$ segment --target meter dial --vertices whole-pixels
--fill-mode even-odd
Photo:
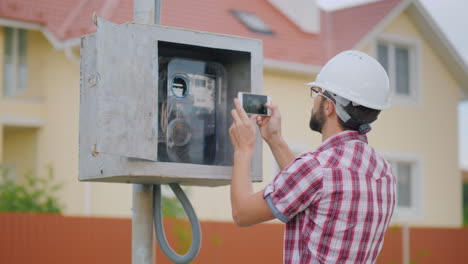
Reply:
[[[169,146],[175,146],[179,147],[187,145],[190,141],[192,136],[191,129],[188,123],[184,120],[180,120],[174,119],[169,124],[167,130],[168,128],[168,140]]]
[[[186,75],[182,74],[177,74],[171,79],[170,84],[170,89],[173,95],[179,98],[183,98],[187,96],[189,93],[190,88],[189,84],[189,80]]]

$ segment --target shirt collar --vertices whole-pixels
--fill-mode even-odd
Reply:
[[[317,150],[318,151],[320,152],[330,148],[335,147],[344,143],[355,140],[361,141],[367,144],[368,142],[366,134],[360,134],[356,131],[351,130],[347,130],[342,132],[341,132],[334,135],[330,137],[321,144]]]

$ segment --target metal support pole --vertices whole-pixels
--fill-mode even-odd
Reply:
[[[132,221],[132,264],[154,264],[153,228],[153,186],[151,185],[133,184]],[[160,4],[161,0],[134,0],[134,21],[138,23],[149,24],[160,23]]]
[[[132,220],[132,264],[153,264],[154,262],[153,230],[153,185],[134,184],[133,187]]]
[[[407,224],[403,224],[402,229],[402,259],[403,257],[402,262],[404,264],[409,264],[410,262],[410,232],[409,225]]]
[[[154,1],[152,0],[135,0],[134,3],[134,22],[144,24],[153,24],[154,22]]]
[[[156,12],[154,14],[154,23],[156,24],[160,24],[161,22],[161,4],[162,0],[154,0],[155,8]]]

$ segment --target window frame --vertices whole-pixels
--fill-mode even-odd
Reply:
[[[27,61],[28,53],[28,30],[26,29],[14,27],[8,27],[4,26],[3,29],[4,41],[3,60],[3,72],[2,95],[3,98],[15,97],[27,91],[28,85],[28,65]],[[7,40],[6,35],[6,29],[8,28],[12,30],[11,50],[12,64],[12,72],[11,81],[12,83],[11,87],[7,87],[6,74],[6,44]],[[24,55],[26,58],[24,78],[24,87],[20,87],[21,79],[21,61],[20,36],[21,32],[24,32],[25,36],[25,53]]]
[[[276,35],[275,34],[271,26],[262,18],[255,13],[253,12],[235,9],[230,9],[230,13],[251,32],[256,33],[272,36]],[[244,16],[251,16],[258,20],[258,22],[263,23],[266,28],[267,29],[262,29],[256,28],[256,27],[249,23],[249,21],[245,19],[246,17]]]
[[[374,56],[378,61],[378,45],[381,44],[387,45],[388,49],[388,72],[392,96],[392,104],[397,105],[415,107],[421,107],[423,102],[422,85],[422,62],[421,49],[422,45],[419,39],[401,35],[385,33],[378,36],[374,41],[372,48]],[[400,47],[407,48],[409,57],[409,95],[396,94],[396,73],[395,48]]]
[[[393,172],[396,173],[394,169],[394,164],[399,162],[404,163],[411,164],[411,173],[410,177],[411,185],[411,191],[410,196],[412,205],[408,207],[404,206],[398,206],[398,189],[397,192],[396,203],[392,219],[393,221],[402,222],[409,222],[422,220],[423,216],[424,196],[424,175],[423,171],[424,165],[424,161],[422,155],[418,153],[392,152],[382,152],[383,157],[389,162],[392,167]],[[395,175],[397,182],[399,176]]]

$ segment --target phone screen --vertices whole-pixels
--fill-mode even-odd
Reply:
[[[248,94],[244,93],[242,99],[243,107],[246,112],[251,114],[268,115],[268,108],[264,105],[269,102],[268,101],[268,96],[262,95],[252,94]]]

